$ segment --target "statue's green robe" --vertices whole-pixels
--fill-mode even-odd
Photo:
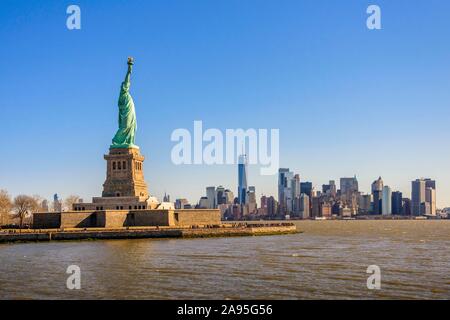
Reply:
[[[132,66],[129,64],[127,73],[124,82],[122,82],[119,99],[118,101],[119,111],[118,122],[119,128],[112,141],[111,148],[138,148],[135,144],[135,134],[137,126],[135,110],[134,103],[132,98],[129,92],[130,84],[130,78]]]

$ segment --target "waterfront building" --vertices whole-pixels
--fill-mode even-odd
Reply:
[[[320,216],[326,218],[330,218],[332,215],[332,204],[328,202],[324,202],[326,203],[322,203],[320,209]]]
[[[426,189],[425,196],[426,203],[430,204],[429,205],[429,215],[436,215],[436,191],[435,189],[431,187],[427,187]]]
[[[422,202],[420,208],[421,215],[431,215],[431,207],[429,202]]]
[[[374,191],[373,192],[373,214],[378,215],[382,214],[382,198],[383,192],[378,190]]]
[[[397,191],[392,193],[392,214],[395,215],[401,215],[403,212],[403,206],[402,202],[403,197],[402,192]]]
[[[381,177],[380,177],[372,183],[371,188],[373,201],[372,208],[372,214],[378,215],[382,213],[382,196],[384,183]]]
[[[415,179],[417,180],[413,181],[412,182],[411,201],[412,211],[412,215],[417,216],[424,214],[422,210],[422,205],[425,201],[425,199],[426,183],[424,179]]]
[[[426,189],[425,200],[427,202],[430,204],[430,214],[432,215],[436,215],[437,211],[436,206],[436,184],[435,180],[429,179],[425,179],[425,185]]]
[[[407,216],[411,215],[411,200],[408,198],[403,198],[402,201],[402,215],[407,215]]]
[[[312,218],[319,217],[320,217],[321,211],[321,204],[320,197],[314,196],[313,197],[311,201],[312,205],[311,216]]]
[[[341,206],[342,208],[342,203],[339,201],[337,201],[333,203],[332,210],[332,215],[334,215],[338,216],[340,214]]]
[[[392,213],[392,192],[390,187],[389,186],[385,186],[383,187],[382,200],[382,215],[391,215]]]
[[[348,207],[344,206],[345,207],[341,207],[340,210],[339,214],[341,217],[348,218],[352,216],[352,209]]]

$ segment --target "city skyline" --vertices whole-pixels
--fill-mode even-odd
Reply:
[[[328,184],[323,184],[321,189],[315,189],[310,181],[302,181],[299,174],[292,171],[288,168],[278,168],[278,197],[262,194],[258,205],[255,186],[247,186],[246,167],[246,155],[242,154],[239,158],[237,178],[238,182],[237,197],[233,197],[233,191],[221,185],[206,187],[206,196],[202,196],[197,203],[190,203],[185,199],[177,199],[175,206],[178,209],[190,208],[207,209],[219,209],[223,220],[296,219],[312,219],[353,218],[358,216],[364,218],[384,217],[389,219],[393,216],[414,217],[425,216],[430,217],[447,216],[450,207],[440,211],[436,204],[436,181],[429,178],[419,178],[411,182],[412,190],[410,197],[397,190],[393,190],[389,185],[385,184],[381,176],[372,182],[370,193],[362,192],[359,188],[359,183],[357,177],[340,177],[339,182],[339,189],[334,180],[329,180]]]
[[[100,155],[107,153],[117,120],[112,112],[116,106],[118,83],[123,77],[123,70],[118,67],[129,54],[135,57],[140,66],[133,76],[133,95],[139,120],[136,140],[146,158],[146,174],[150,193],[161,199],[166,191],[172,199],[187,198],[194,203],[204,194],[204,186],[223,184],[236,192],[235,165],[200,166],[188,165],[176,166],[170,160],[171,132],[178,128],[192,128],[193,121],[202,120],[206,126],[223,130],[230,128],[280,128],[280,167],[288,167],[317,188],[331,180],[357,175],[361,190],[369,193],[371,184],[379,175],[393,189],[411,195],[411,181],[421,177],[431,177],[438,182],[437,208],[450,207],[450,171],[446,162],[450,154],[447,146],[450,135],[446,121],[450,115],[450,92],[447,87],[450,64],[446,54],[450,45],[445,41],[450,4],[445,2],[429,6],[426,1],[415,1],[414,10],[406,10],[407,2],[377,1],[383,12],[383,30],[371,31],[365,27],[367,2],[327,3],[326,11],[318,4],[287,1],[282,4],[232,1],[218,4],[203,2],[187,4],[177,0],[170,7],[160,3],[137,3],[109,5],[107,1],[79,2],[83,21],[81,30],[70,31],[65,27],[66,4],[49,3],[44,7],[36,3],[5,1],[2,7],[0,33],[4,50],[0,54],[3,72],[0,80],[3,96],[0,108],[7,119],[0,132],[9,141],[0,158],[0,186],[13,194],[39,194],[50,200],[55,192],[63,197],[78,193],[84,200],[101,193],[100,183],[105,179],[104,161]],[[249,185],[255,186],[258,197],[262,194],[277,196],[277,176],[260,176],[258,166],[248,165]],[[136,17],[125,28],[117,18],[124,15]],[[125,36],[129,39],[126,45],[117,40]]]
[[[240,154],[237,169],[237,196],[226,186],[206,186],[206,195],[200,198],[198,202],[190,202],[184,198],[175,200],[175,209],[219,209],[223,220],[229,220],[292,219],[345,219],[358,217],[366,219],[381,217],[389,219],[393,217],[397,218],[428,217],[432,218],[447,217],[450,208],[437,208],[436,203],[437,185],[435,180],[428,178],[419,178],[411,182],[412,193],[408,196],[399,190],[393,190],[389,185],[385,184],[381,176],[374,180],[371,185],[371,190],[368,194],[360,190],[357,177],[340,177],[338,186],[335,180],[330,180],[319,189],[314,188],[312,182],[301,180],[300,175],[287,168],[278,168],[278,196],[262,194],[258,201],[256,191],[256,186],[248,186],[246,172],[246,154]]]

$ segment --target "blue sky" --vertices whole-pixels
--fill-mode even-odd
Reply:
[[[1,1],[0,13],[0,93],[1,127],[0,188],[7,188],[13,196],[20,193],[39,194],[48,198],[56,192],[62,195],[78,194],[86,199],[100,195],[105,176],[105,163],[103,157],[117,128],[117,101],[120,85],[126,70],[126,56],[134,56],[136,60],[131,91],[135,102],[138,122],[137,143],[146,157],[145,176],[151,193],[160,197],[167,191],[173,198],[186,197],[195,203],[208,185],[223,185],[237,191],[237,166],[175,166],[170,159],[172,130],[179,128],[193,129],[193,120],[202,120],[205,128],[280,128],[280,148],[281,166],[290,168],[318,187],[330,179],[357,175],[362,191],[369,191],[371,182],[381,175],[387,185],[410,196],[410,181],[419,177],[430,177],[437,180],[437,200],[440,207],[450,205],[449,139],[450,91],[450,4],[447,0],[383,1],[265,1],[261,0],[131,1]],[[277,176],[259,176],[259,167],[250,167],[248,183],[256,186],[258,194],[276,194]],[[380,5],[382,12],[382,30],[371,31],[366,28],[366,8],[371,4]],[[71,4],[80,5],[82,29],[70,31],[66,27],[66,7]]]

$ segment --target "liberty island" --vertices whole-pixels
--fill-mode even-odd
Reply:
[[[56,212],[38,212],[33,214],[32,230],[15,234],[8,234],[0,233],[0,242],[66,240],[101,238],[102,239],[135,238],[181,237],[207,237],[240,236],[297,233],[296,226],[290,223],[279,223],[259,225],[249,225],[245,223],[233,224],[222,224],[220,210],[216,209],[175,209],[172,203],[161,202],[149,193],[147,184],[144,177],[144,158],[135,142],[137,126],[137,121],[135,105],[130,93],[132,68],[135,60],[129,56],[127,64],[128,68],[124,80],[121,84],[118,102],[118,129],[113,138],[107,154],[103,156],[106,161],[106,176],[101,197],[93,197],[91,202],[75,202],[72,206],[72,210]]]

